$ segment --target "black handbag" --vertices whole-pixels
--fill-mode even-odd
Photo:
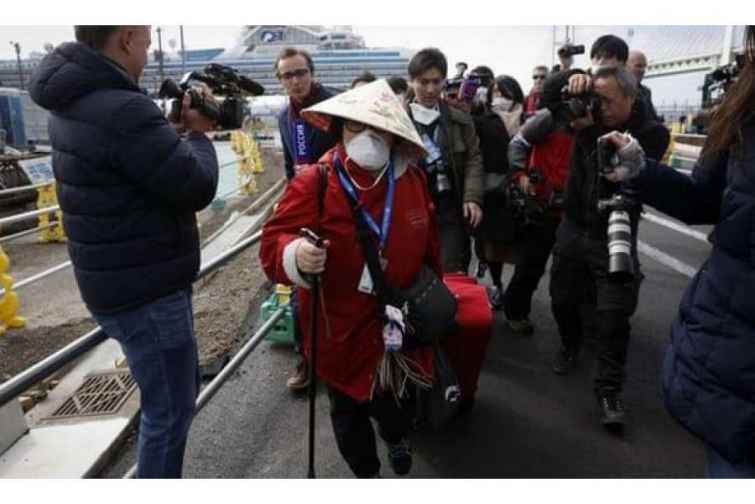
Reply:
[[[364,253],[367,265],[379,302],[379,316],[383,319],[385,306],[390,305],[402,310],[407,326],[407,332],[404,337],[403,348],[408,350],[433,344],[434,339],[441,340],[456,329],[457,302],[452,293],[430,267],[423,265],[411,286],[404,290],[393,288],[387,284],[378,256],[377,245],[372,238],[367,224],[357,202],[344,189],[344,193],[349,201],[356,224],[357,234]]]

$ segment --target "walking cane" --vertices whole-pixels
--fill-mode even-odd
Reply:
[[[320,279],[319,275],[310,275],[309,280],[312,286],[310,333],[310,353],[308,374],[309,380],[308,394],[309,402],[308,476],[309,479],[315,479],[314,458],[315,450],[314,446],[315,428],[315,407],[316,403],[317,381],[316,369],[317,357],[318,321],[317,319],[320,300]],[[324,240],[308,229],[302,228],[301,234],[317,247],[322,248],[324,244]]]

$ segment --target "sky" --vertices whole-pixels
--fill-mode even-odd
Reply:
[[[491,67],[496,74],[510,74],[519,80],[526,92],[531,82],[531,69],[537,63],[552,65],[551,52],[553,35],[551,26],[486,26],[474,27],[452,26],[405,26],[397,27],[353,25],[354,31],[363,36],[368,47],[404,47],[417,50],[428,46],[436,46],[446,54],[451,68],[456,61],[466,61],[471,67],[483,64]],[[42,51],[45,43],[55,44],[74,39],[72,26],[0,26],[0,60],[16,58],[11,41],[21,44],[23,58],[31,51]],[[187,49],[195,49],[215,47],[227,47],[234,44],[240,31],[240,26],[188,26],[184,26],[184,38]],[[162,25],[163,48],[170,49],[171,39],[180,47],[180,34],[178,25]],[[153,25],[153,46],[157,47],[157,34]],[[563,38],[563,27],[558,27],[559,38]]]

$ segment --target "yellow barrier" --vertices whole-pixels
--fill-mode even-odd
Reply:
[[[4,289],[4,293],[0,299],[0,337],[4,334],[8,328],[23,328],[27,324],[25,319],[16,315],[19,307],[20,303],[17,293],[12,290],[13,284],[13,278],[6,273],[10,265],[10,260],[0,246],[0,283]]]
[[[57,224],[49,228],[50,221],[48,213],[40,214],[38,218],[38,226],[40,229],[40,241],[47,242],[64,242],[66,239],[62,224],[62,210],[56,210],[53,222]],[[55,189],[55,183],[38,189],[38,194],[37,207],[40,209],[58,205],[57,197]]]
[[[240,192],[247,195],[257,192],[257,187],[255,174],[264,172],[264,170],[261,153],[256,141],[249,135],[240,130],[236,130],[231,133],[231,148],[239,157],[238,177]]]

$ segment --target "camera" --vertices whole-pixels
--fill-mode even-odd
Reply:
[[[568,91],[568,87],[565,86],[562,90],[561,102],[558,110],[562,118],[567,122],[569,122],[586,117],[588,113],[592,115],[593,119],[598,119],[600,110],[600,98],[597,94],[590,92],[579,95],[571,95]]]
[[[746,62],[745,54],[736,54],[734,62],[717,68],[713,71],[705,75],[702,90],[702,104],[704,109],[710,108],[722,102],[726,92],[737,79]]]
[[[471,77],[467,78],[457,78],[448,80],[446,86],[446,92],[447,94],[467,103],[472,103],[473,100],[482,84],[482,80],[478,77]]]
[[[166,79],[162,84],[157,96],[163,99],[167,99],[166,116],[171,122],[180,122],[183,96],[188,93],[191,100],[190,107],[196,110],[206,117],[216,122],[220,129],[231,130],[241,128],[246,114],[246,106],[245,97],[264,94],[264,87],[252,80],[238,73],[232,68],[218,64],[210,64],[201,72],[187,72],[178,83],[171,79]],[[225,98],[219,103],[204,99],[201,93],[191,85],[192,81],[197,81],[205,83],[215,96],[219,96]]]
[[[564,58],[582,54],[586,53],[585,52],[585,45],[573,45],[568,43],[561,47],[558,51],[558,57]]]
[[[548,208],[533,195],[525,193],[520,186],[518,181],[518,177],[510,177],[506,185],[505,194],[507,205],[511,211],[514,218],[522,227],[535,226],[543,223],[543,218]],[[531,170],[526,174],[531,185],[537,185],[543,182],[544,177],[538,170]]]
[[[608,224],[607,233],[609,260],[608,276],[610,280],[622,283],[630,282],[635,275],[632,253],[632,245],[633,241],[631,219],[639,210],[639,205],[634,197],[636,192],[630,184],[623,183],[610,198],[597,201],[599,213],[608,215]],[[602,137],[597,140],[597,155],[599,172],[604,175],[612,173],[615,169],[618,162],[615,145]]]

